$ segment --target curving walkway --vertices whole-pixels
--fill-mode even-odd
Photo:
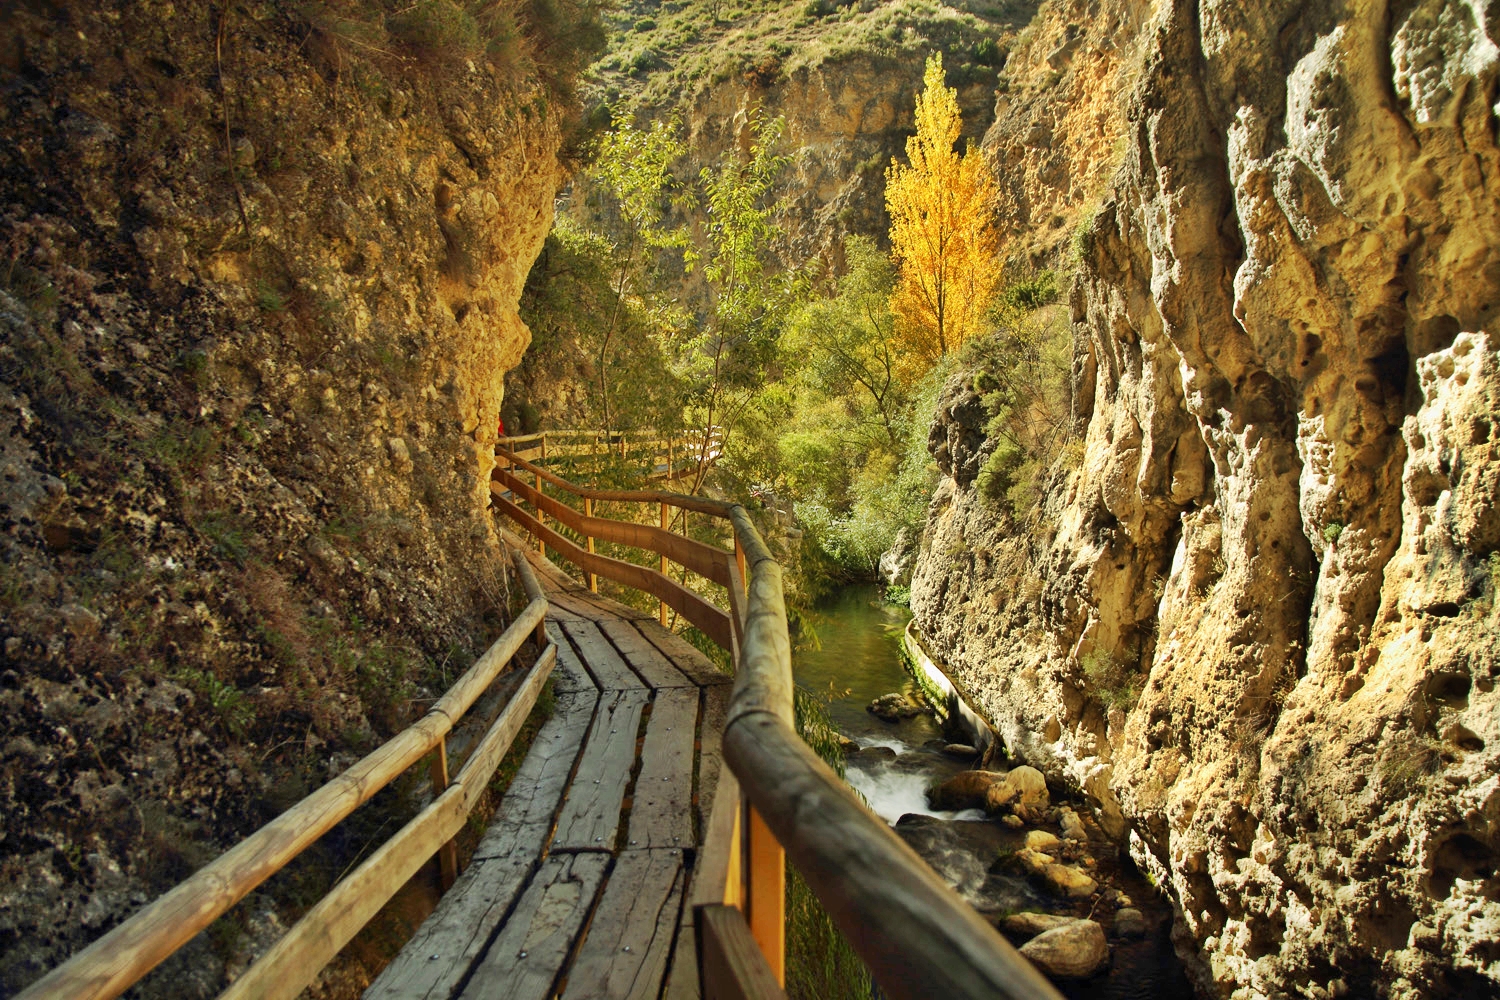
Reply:
[[[722,767],[720,745],[731,681],[698,651],[645,614],[589,592],[542,557],[530,554],[551,602],[546,629],[557,647],[554,714],[540,731],[468,867],[406,947],[365,993],[367,1000],[478,998],[688,998],[700,995],[692,912],[693,877]]]

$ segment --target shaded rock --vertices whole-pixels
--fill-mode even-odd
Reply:
[[[1132,907],[1126,907],[1116,911],[1113,927],[1115,934],[1122,937],[1131,938],[1139,938],[1146,935],[1148,928],[1145,918],[1141,911]]]
[[[943,746],[940,750],[945,754],[962,759],[972,759],[978,756],[978,750],[971,745],[965,744],[950,743]]]
[[[914,717],[922,713],[923,707],[903,694],[894,692],[874,699],[867,707],[867,711],[885,721],[892,722]]]
[[[1010,861],[1035,880],[1043,884],[1050,892],[1068,898],[1080,899],[1089,897],[1098,887],[1094,879],[1070,866],[1058,863],[1054,856],[1031,848],[1023,848],[1010,857]]]
[[[1105,968],[1109,961],[1109,950],[1103,927],[1091,920],[1073,920],[1067,924],[1042,932],[1020,947],[1020,952],[1049,976],[1067,979],[1083,979],[1094,975]]]
[[[934,809],[947,810],[957,810],[985,807],[990,789],[1004,777],[996,771],[971,770],[959,773],[927,791],[928,804]]]
[[[992,856],[997,847],[998,833],[991,824],[949,821],[918,814],[906,814],[899,819],[894,829],[939,877],[962,896],[979,912],[988,913],[1039,909],[1045,902],[1024,881],[1007,872],[992,870],[982,859]]]
[[[1089,838],[1086,829],[1077,813],[1070,808],[1064,807],[1059,812],[1059,822],[1063,838],[1078,841],[1085,841]]]
[[[1009,914],[1000,921],[1000,927],[1007,932],[1020,936],[1031,937],[1075,922],[1080,918],[1031,911]]]
[[[852,762],[867,763],[880,761],[887,762],[896,760],[898,755],[893,748],[882,746],[873,746],[869,747],[860,747],[846,754],[846,760]]]

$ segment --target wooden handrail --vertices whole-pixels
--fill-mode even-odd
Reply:
[[[704,996],[768,997],[780,994],[758,971],[743,964],[743,925],[728,921],[717,903],[746,910],[749,930],[775,979],[781,979],[782,884],[780,843],[888,997],[904,1000],[941,996],[967,1000],[1061,1000],[1053,986],[929,868],[795,733],[791,655],[781,569],[742,505],[659,492],[588,490],[521,460],[515,464],[584,499],[661,503],[730,519],[737,547],[730,571],[731,629],[715,642],[733,653],[736,675],[722,738],[724,759],[747,805],[732,813],[717,800],[705,834],[703,882],[694,894],[701,940],[723,950],[706,956],[704,973],[734,978],[728,986],[704,980]],[[558,553],[575,562],[589,553],[545,528],[503,496],[499,479],[491,489],[501,509],[529,531],[548,530],[547,546],[561,540]],[[586,569],[631,585],[630,574],[662,575],[634,564],[620,577],[596,558]],[[643,532],[640,546],[666,555],[655,533]],[[748,871],[739,867],[740,849],[718,841],[744,842]]]
[[[505,449],[497,447],[497,456],[576,496],[597,502],[602,501],[665,503],[676,508],[728,519],[736,505],[729,502],[665,491],[596,489],[578,486],[545,468],[518,457]]]
[[[418,721],[23,991],[16,1000],[107,1000],[117,997],[400,774],[442,744],[449,731],[510,662],[527,637],[540,636],[549,604],[527,561],[519,556],[515,562],[530,603],[504,633]],[[432,854],[451,839],[481,796],[490,775],[526,717],[555,661],[555,646],[545,646],[524,683],[449,788],[302,920],[225,995],[294,996]],[[258,978],[240,986],[253,972]]]

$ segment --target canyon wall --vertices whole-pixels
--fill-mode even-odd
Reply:
[[[0,710],[5,716],[0,793],[0,994],[13,992],[377,744],[450,683],[503,626],[508,596],[485,491],[504,375],[530,339],[515,310],[522,284],[552,220],[566,103],[541,82],[524,42],[458,59],[419,10],[385,22],[378,4],[221,5],[178,3],[6,4],[0,21],[0,481]],[[206,996],[273,934],[292,903],[340,871],[360,846],[356,820],[319,845],[312,862],[203,936],[158,974],[147,995]]]
[[[919,625],[1018,756],[1087,795],[1103,822],[1179,905],[1178,942],[1203,990],[1222,997],[1491,996],[1500,988],[1500,642],[1500,509],[1500,338],[1500,153],[1496,144],[1500,9],[1474,0],[1327,3],[1162,0],[1140,27],[1141,49],[1121,131],[1123,161],[1096,213],[1082,212],[1071,306],[1076,339],[1073,396],[1082,459],[1054,467],[1043,508],[1022,519],[980,497],[973,482],[987,449],[981,398],[962,377],[949,384],[932,438],[945,477],[932,506],[911,596]],[[1073,152],[1084,176],[1100,157]],[[1069,132],[1063,149],[1090,145]]]

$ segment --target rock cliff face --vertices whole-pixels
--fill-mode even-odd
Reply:
[[[1018,755],[1090,796],[1102,818],[1179,903],[1181,944],[1206,992],[1227,996],[1490,996],[1500,989],[1500,714],[1497,585],[1500,581],[1500,345],[1494,333],[1500,299],[1500,152],[1496,146],[1499,13],[1493,4],[1439,0],[1324,5],[1167,0],[1151,12],[1125,127],[1124,163],[1082,238],[1072,305],[1077,342],[1074,393],[1082,467],[1054,473],[1049,499],[1033,523],[1018,524],[984,504],[971,486],[983,421],[962,378],[949,387],[935,433],[946,478],[933,504],[912,594],[918,622]]]
[[[0,18],[0,329],[0,649],[0,709],[5,717],[0,814],[0,993],[11,993],[376,744],[465,668],[503,623],[506,588],[484,503],[502,377],[529,341],[515,305],[561,184],[559,104],[518,59],[508,66],[434,63],[425,49],[371,36],[381,11],[326,4],[234,6],[188,3],[8,4]],[[210,993],[278,918],[263,899],[239,922],[190,947],[153,989],[175,997]],[[342,833],[324,848],[337,871]],[[303,869],[303,888],[327,876]]]

